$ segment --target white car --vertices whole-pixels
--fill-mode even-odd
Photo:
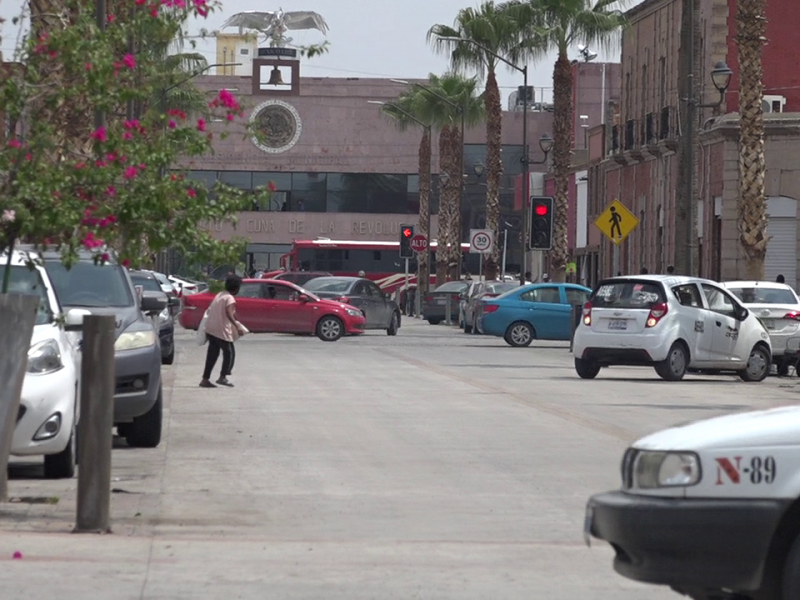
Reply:
[[[208,289],[207,285],[170,275],[168,279],[176,288],[176,293],[180,296],[200,293]]]
[[[587,505],[584,534],[588,544],[593,537],[609,542],[617,553],[612,566],[621,575],[642,582],[665,585],[694,599],[794,600],[800,596],[800,408],[796,406],[724,416],[664,430],[637,441],[625,452],[622,462],[622,490],[592,496]]]
[[[155,278],[158,282],[163,292],[169,296],[178,296],[178,291],[177,286],[171,282],[167,276],[161,273],[154,271],[149,271]]]
[[[47,478],[69,478],[74,475],[77,455],[76,446],[76,432],[79,401],[80,373],[80,334],[65,331],[58,321],[63,316],[68,324],[80,324],[88,312],[77,308],[64,315],[47,274],[42,266],[28,264],[33,257],[28,253],[14,252],[11,263],[9,292],[40,296],[40,303],[32,336],[18,414],[10,454],[18,456],[44,456],[44,473]],[[8,254],[0,257],[0,276],[5,272]]]
[[[800,300],[792,288],[785,284],[760,281],[732,281],[724,284],[735,296],[761,320],[769,334],[772,346],[773,362],[777,364],[779,375],[786,375],[794,358],[785,359],[788,341],[793,337],[800,336]]]
[[[599,284],[586,304],[574,335],[573,352],[576,371],[581,378],[590,379],[596,377],[602,367],[616,365],[655,367],[657,374],[665,380],[676,381],[682,379],[687,370],[719,372],[735,371],[746,381],[762,381],[768,374],[771,362],[771,345],[768,332],[757,317],[719,284],[705,279],[668,275],[641,275],[606,279]]]

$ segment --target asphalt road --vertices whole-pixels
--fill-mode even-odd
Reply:
[[[500,339],[466,335],[456,329],[408,320],[396,338],[377,332],[331,344],[309,337],[267,335],[246,337],[238,343],[233,389],[198,389],[204,349],[193,345],[192,334],[182,334],[175,366],[164,368],[167,404],[164,442],[155,450],[131,450],[118,440],[113,454],[112,536],[73,535],[76,481],[44,481],[38,464],[16,459],[9,491],[19,501],[0,506],[0,587],[3,598],[112,599],[408,599],[530,599],[655,600],[678,597],[667,590],[636,584],[617,576],[611,568],[612,550],[601,543],[587,549],[582,538],[584,507],[589,494],[618,487],[620,455],[632,440],[669,425],[735,411],[794,403],[800,398],[797,378],[747,384],[733,377],[689,377],[681,383],[662,383],[651,369],[606,368],[594,382],[578,379],[565,343],[543,343],[524,349],[510,348]]]

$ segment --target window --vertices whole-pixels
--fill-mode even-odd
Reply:
[[[741,301],[746,304],[797,304],[798,300],[792,291],[784,288],[757,286],[759,287],[737,288],[729,288],[730,292],[736,296]]]
[[[292,300],[295,293],[295,289],[284,285],[275,284],[267,286],[267,297],[271,299],[287,301]]]
[[[131,274],[131,279],[134,286],[142,286],[143,291],[159,292],[164,293],[159,283],[154,277],[142,274]]]
[[[103,265],[95,264],[91,261],[79,261],[69,269],[59,262],[48,261],[45,267],[62,305],[68,307],[129,307],[135,305],[127,280],[121,267],[107,262]]]
[[[698,308],[702,308],[703,306],[699,290],[695,284],[687,284],[672,288],[673,292],[681,305]]]
[[[367,289],[367,293],[372,297],[378,299],[382,299],[384,296],[383,292],[372,282],[366,282],[365,284]]]
[[[559,287],[543,287],[541,288],[536,288],[524,293],[520,297],[522,301],[533,302],[559,304],[561,303]]]
[[[586,291],[571,288],[566,288],[567,303],[571,305],[583,305],[588,301],[589,295]]]
[[[735,305],[733,300],[729,295],[718,288],[707,284],[702,284],[703,291],[708,302],[708,306],[711,311],[732,317],[735,315]]]
[[[36,317],[35,324],[45,324],[51,322],[53,317],[48,295],[40,274],[38,270],[34,269],[30,269],[26,266],[10,266],[9,287],[8,292],[14,294],[30,295],[39,297],[39,306]],[[7,267],[6,263],[0,266],[0,282],[4,279]],[[2,260],[6,261],[7,257]]]
[[[243,283],[237,297],[244,298],[263,298],[262,284],[256,283]]]
[[[314,292],[338,293],[343,294],[350,292],[351,282],[352,281],[344,279],[338,279],[322,277],[313,279],[307,282],[305,286],[306,290]]]
[[[591,298],[593,308],[607,308],[650,309],[656,304],[665,302],[665,295],[661,285],[650,281],[623,280],[625,281],[614,281],[602,282]]]

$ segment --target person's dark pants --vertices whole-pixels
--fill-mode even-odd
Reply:
[[[235,362],[236,356],[235,344],[232,342],[230,342],[231,355],[230,364],[228,371],[225,375],[226,376],[232,375],[232,370]]]
[[[233,351],[233,343],[228,341],[223,340],[207,333],[208,347],[205,366],[203,374],[203,379],[208,380],[221,352],[223,356],[222,367],[220,374],[220,378],[226,377],[230,372],[232,367]]]

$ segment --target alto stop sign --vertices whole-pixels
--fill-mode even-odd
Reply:
[[[423,252],[427,249],[428,245],[428,241],[426,236],[420,234],[416,234],[411,240],[411,249],[418,253]]]

